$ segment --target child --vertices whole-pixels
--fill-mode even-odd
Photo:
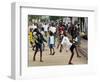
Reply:
[[[54,55],[55,53],[54,47],[55,45],[55,41],[54,36],[52,32],[48,33],[50,34],[48,42],[50,50],[50,55]]]
[[[41,33],[44,39],[45,35],[44,28],[41,28]],[[43,52],[45,50],[45,46],[44,41],[42,46]]]
[[[30,28],[29,36],[29,40],[31,45],[32,48],[33,46],[33,35],[32,28]]]
[[[58,47],[62,44],[61,43],[63,36],[64,32],[64,28],[61,22],[60,26],[59,26],[57,31],[58,35],[58,43],[57,48],[60,48]]]
[[[38,51],[39,48],[40,50],[40,62],[43,62],[42,57],[42,47],[43,41],[46,42],[47,42],[43,37],[43,36],[38,30],[37,28],[36,30],[36,35],[37,37],[35,41],[36,50],[35,50],[33,58],[33,61],[35,61],[35,57]]]
[[[61,42],[63,38],[63,32],[60,32],[62,33],[58,35],[58,41],[57,50],[61,44]]]
[[[71,43],[68,38],[66,33],[65,33],[61,43],[60,52],[62,52],[62,47],[64,43],[65,43],[70,50],[72,55],[71,56],[69,61],[68,64],[72,64],[72,62],[71,62],[74,55],[74,48],[76,50],[77,56],[78,57],[80,57],[77,50],[76,45],[75,43]]]
[[[36,32],[33,32],[33,45],[32,49],[34,52],[34,48],[37,46],[35,46],[36,36]]]

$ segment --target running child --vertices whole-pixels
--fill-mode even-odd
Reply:
[[[40,30],[36,29],[36,33],[37,37],[35,43],[36,49],[34,53],[33,60],[34,61],[36,61],[36,58],[35,58],[38,51],[39,49],[40,51],[40,62],[43,62],[42,57],[42,46],[43,42],[47,42],[43,37],[43,35],[38,31]]]
[[[67,33],[64,33],[64,36],[61,43],[60,52],[62,52],[63,44],[66,44],[68,48],[69,48],[71,52],[71,56],[69,60],[68,64],[73,64],[72,61],[74,54],[74,48],[77,54],[77,57],[80,57],[77,50],[75,42],[73,43],[70,42],[67,36]]]

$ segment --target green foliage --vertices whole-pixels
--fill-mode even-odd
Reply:
[[[51,21],[55,21],[59,19],[61,20],[65,17],[59,16],[49,16],[49,18]]]
[[[28,15],[28,21],[31,21],[32,23],[32,19],[41,19],[41,16],[37,15]]]

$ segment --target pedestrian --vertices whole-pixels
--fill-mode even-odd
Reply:
[[[32,48],[33,46],[33,35],[32,28],[30,28],[29,36],[29,40],[31,45]]]
[[[36,33],[37,32],[33,31],[33,36],[32,34],[33,39],[33,43],[32,50],[34,51],[36,46],[35,43],[36,39],[37,35],[36,37]]]
[[[54,36],[54,42],[56,41],[56,28],[54,24],[53,22],[49,28],[49,32],[52,32]],[[54,44],[55,44],[56,43],[54,43]]]
[[[60,45],[63,37],[64,32],[64,28],[62,24],[62,22],[58,28],[57,32],[58,36],[58,42],[57,47],[58,49]]]
[[[71,52],[71,56],[69,60],[68,64],[73,64],[72,61],[74,54],[74,48],[77,54],[77,57],[80,57],[77,50],[75,42],[71,43],[68,38],[67,35],[67,33],[64,33],[64,36],[62,40],[60,48],[60,52],[62,52],[63,45],[66,44],[68,48],[69,48]]]
[[[63,32],[62,32],[58,35],[58,39],[57,42],[58,40],[57,49],[58,49],[61,44],[61,42],[63,38],[64,34],[63,36]]]
[[[43,26],[45,34],[45,37],[47,37],[48,31],[48,24],[46,22]]]
[[[45,34],[43,26],[41,29],[41,33],[43,37],[44,38],[45,38]],[[42,49],[44,52],[45,46],[44,41],[42,45]]]
[[[56,30],[56,28],[54,24],[52,23],[50,27],[49,26],[49,31],[51,31],[55,36]]]
[[[39,49],[40,51],[40,62],[43,62],[42,57],[42,46],[43,42],[47,42],[43,37],[43,36],[38,30],[37,28],[36,30],[36,35],[37,37],[35,42],[36,48],[35,53],[34,51],[33,61],[37,61],[36,60],[35,58],[38,51]]]
[[[76,29],[75,25],[71,24],[71,30],[72,42],[73,40],[74,39],[75,39],[77,29]]]
[[[50,51],[50,55],[54,55],[55,54],[54,45],[55,47],[55,42],[53,33],[50,31],[49,34],[48,43]]]
[[[32,26],[33,32],[36,28],[37,30],[37,24],[35,23],[33,23]]]
[[[79,25],[78,23],[77,33],[77,37],[78,41],[76,42],[78,42],[78,46],[80,46],[81,42],[80,31]]]

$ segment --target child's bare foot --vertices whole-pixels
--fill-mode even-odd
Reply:
[[[33,57],[33,61],[37,61],[34,59]]]
[[[56,54],[55,53],[54,51],[52,55]]]
[[[51,53],[48,55],[53,55]]]
[[[36,61],[35,58],[36,57],[33,57],[33,61]]]
[[[61,53],[62,52],[61,48],[59,52]]]
[[[43,62],[43,60],[40,60],[40,62]]]
[[[72,65],[74,63],[69,62],[68,64]]]
[[[82,56],[78,55],[76,56],[79,58]]]
[[[60,46],[55,47],[58,49],[59,47]]]

